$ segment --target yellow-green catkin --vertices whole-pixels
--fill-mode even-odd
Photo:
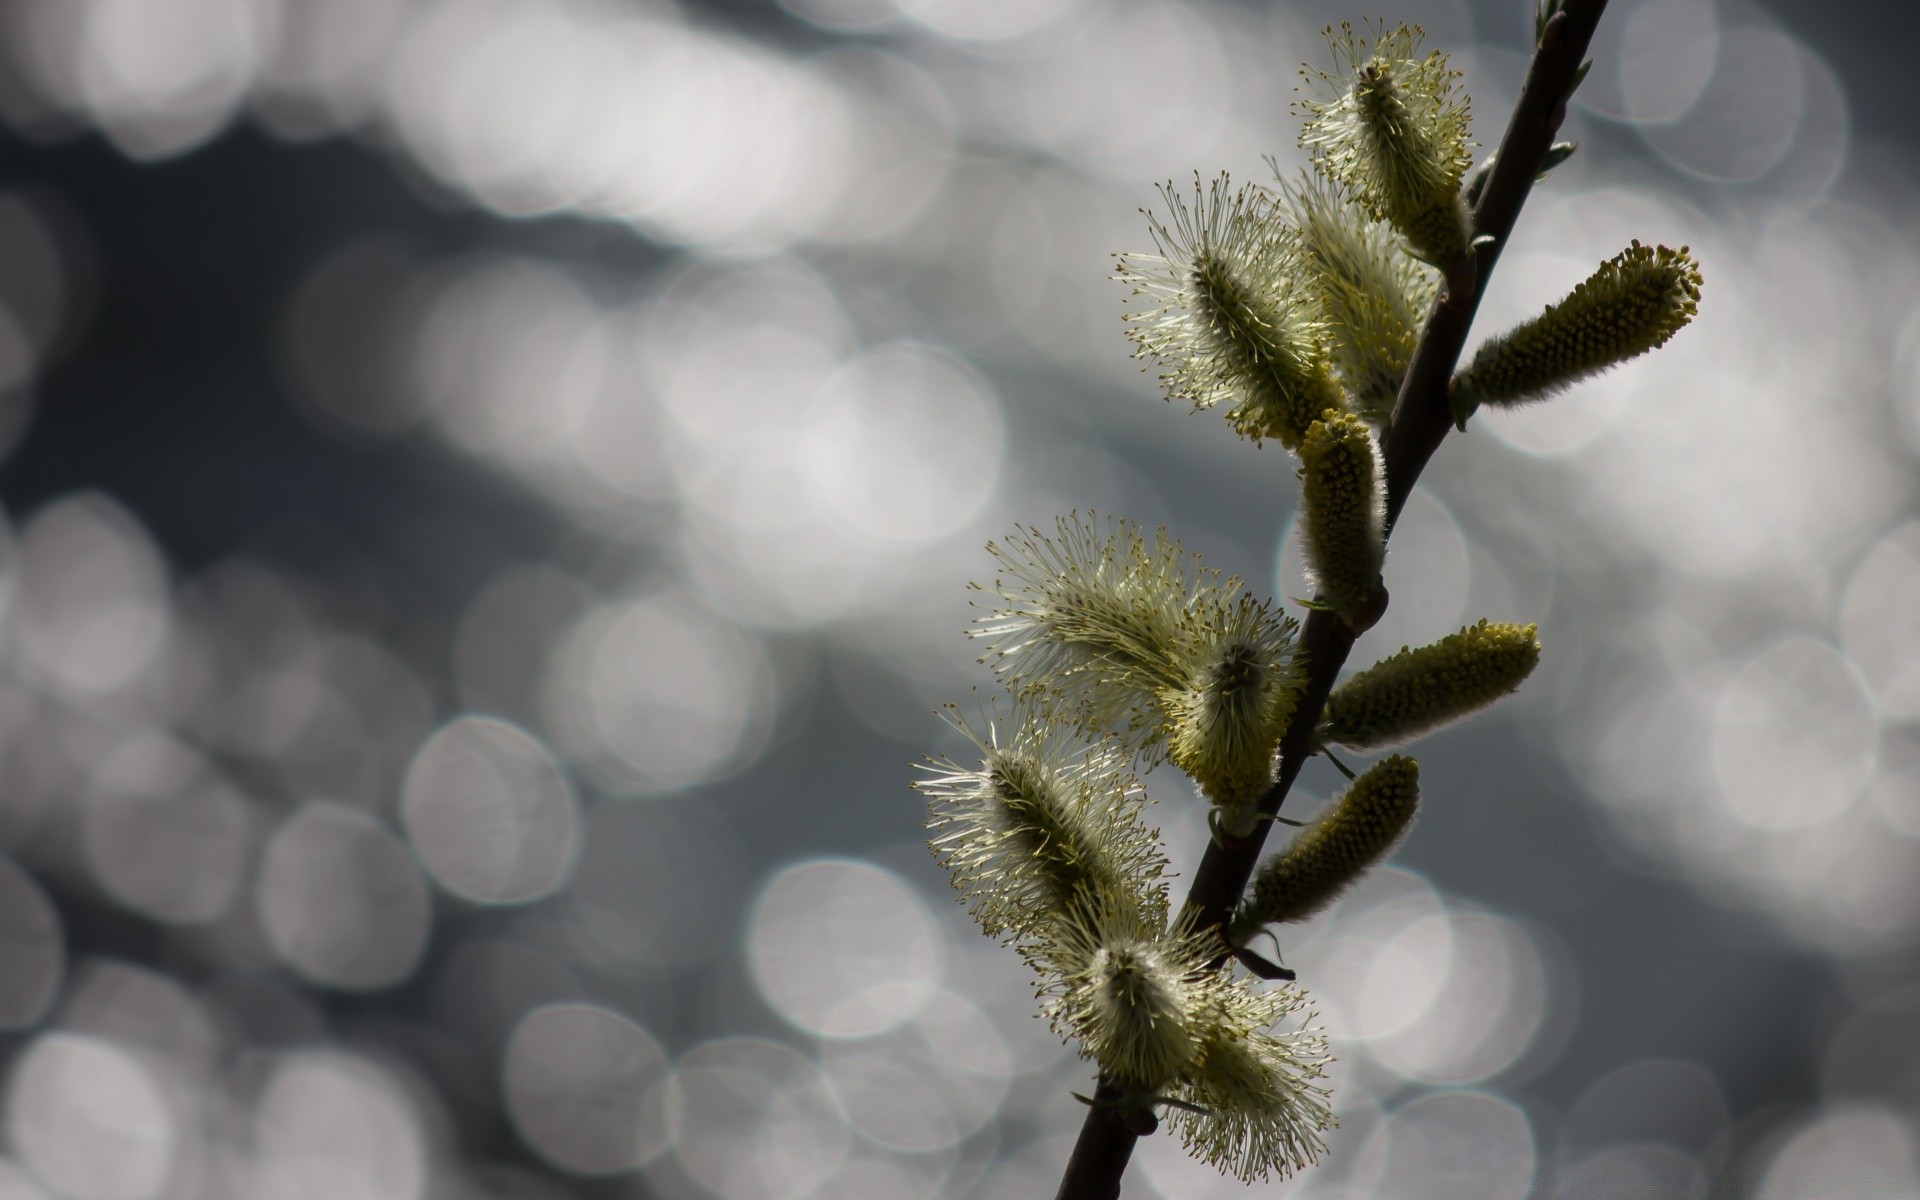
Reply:
[[[1186,685],[1160,697],[1170,725],[1168,759],[1196,781],[1211,803],[1220,808],[1230,828],[1245,830],[1258,801],[1271,784],[1275,749],[1294,710],[1303,677],[1295,659],[1294,622],[1250,595],[1241,595],[1212,628],[1195,628],[1186,666]]]
[[[1539,662],[1538,626],[1482,621],[1425,647],[1402,649],[1338,685],[1328,698],[1320,740],[1364,750],[1409,741],[1480,709],[1515,690]]]
[[[1109,1078],[1132,1088],[1156,1091],[1179,1077],[1197,1058],[1204,1021],[1216,1006],[1214,996],[1226,977],[1209,963],[1218,938],[1210,932],[1196,933],[1184,927],[1166,928],[1164,924],[1132,908],[1095,906],[1055,931],[1053,936],[1035,946],[1029,957],[1043,977],[1044,1011],[1055,1031],[1078,1042],[1082,1054],[1094,1060]]]
[[[1321,412],[1341,407],[1342,396],[1323,337],[1313,294],[1304,281],[1294,230],[1274,197],[1258,188],[1233,189],[1224,174],[1203,191],[1197,178],[1190,203],[1169,185],[1162,189],[1169,215],[1165,223],[1149,214],[1149,226],[1158,254],[1121,254],[1116,278],[1130,284],[1143,306],[1127,314],[1128,335],[1136,344],[1135,356],[1152,358],[1164,368],[1160,379],[1170,399],[1187,399],[1200,409],[1229,402],[1228,421],[1239,434],[1257,442],[1270,438],[1291,449]]]
[[[1320,910],[1389,851],[1411,822],[1418,804],[1418,768],[1416,760],[1397,755],[1381,760],[1356,779],[1324,816],[1299,833],[1283,852],[1269,859],[1256,874],[1249,898],[1232,923],[1230,939],[1241,946],[1265,925],[1303,919]]]
[[[1384,604],[1380,577],[1384,548],[1384,489],[1379,450],[1369,427],[1358,416],[1334,413],[1311,426],[1300,446],[1303,521],[1309,576],[1321,599],[1358,633],[1376,621]]]
[[[1317,1161],[1326,1151],[1325,1133],[1335,1125],[1323,1079],[1329,1056],[1325,1034],[1307,1024],[1287,1031],[1275,1027],[1305,1007],[1305,994],[1290,985],[1256,992],[1241,980],[1228,985],[1201,1034],[1198,1061],[1173,1094],[1187,1107],[1170,1107],[1167,1119],[1192,1155],[1247,1183],[1290,1174]]]
[[[1512,405],[1548,396],[1585,377],[1661,346],[1696,315],[1702,284],[1699,265],[1686,248],[1650,247],[1637,242],[1601,266],[1566,297],[1538,317],[1484,343],[1452,384],[1455,395],[1477,403]]]
[[[1048,935],[1050,928],[1092,905],[1137,912],[1155,920],[1164,919],[1167,903],[1163,873],[1167,864],[1156,831],[1144,823],[1145,793],[1129,766],[1129,755],[1114,742],[1080,743],[1068,729],[1018,705],[1010,722],[990,722],[984,734],[977,732],[953,709],[946,719],[981,752],[978,766],[963,767],[947,759],[930,759],[915,786],[928,803],[929,846],[987,935],[1017,939]]]
[[[1435,292],[1434,276],[1401,248],[1390,227],[1370,217],[1360,205],[1318,181],[1285,188],[1298,227],[1303,262],[1314,277],[1335,362],[1354,408],[1373,423],[1383,422],[1390,414],[1417,341],[1419,328]]]
[[[1467,144],[1468,108],[1454,87],[1459,75],[1439,50],[1419,55],[1420,30],[1405,25],[1357,34],[1349,24],[1326,32],[1336,60],[1336,72],[1309,72],[1306,79],[1318,95],[1301,103],[1310,116],[1300,140],[1324,173],[1346,185],[1374,216],[1395,226],[1420,258],[1443,268],[1467,250],[1470,224],[1460,185],[1470,161]]]

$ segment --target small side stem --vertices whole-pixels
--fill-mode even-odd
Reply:
[[[1428,317],[1407,372],[1383,441],[1389,531],[1403,509],[1415,482],[1452,426],[1448,386],[1489,279],[1565,116],[1567,99],[1607,0],[1567,0],[1544,28],[1516,106],[1474,210],[1472,261],[1446,273],[1459,284],[1445,288]],[[1310,610],[1299,642],[1308,677],[1281,747],[1278,775],[1258,806],[1261,816],[1275,816],[1314,748],[1314,736],[1328,696],[1357,636],[1328,609]],[[1222,962],[1228,955],[1224,930],[1251,877],[1272,821],[1257,821],[1248,836],[1217,838],[1209,843],[1184,905],[1199,925],[1222,931]],[[1111,1109],[1089,1109],[1055,1200],[1115,1200],[1136,1139]],[[1119,1095],[1103,1078],[1097,1096]]]

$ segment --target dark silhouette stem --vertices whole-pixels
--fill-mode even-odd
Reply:
[[[1383,440],[1389,530],[1402,511],[1415,482],[1453,424],[1448,386],[1488,281],[1565,116],[1566,102],[1607,0],[1566,0],[1542,31],[1519,98],[1473,213],[1474,246],[1444,274],[1449,281],[1428,317],[1405,376]],[[1280,747],[1278,777],[1258,805],[1261,815],[1276,815],[1309,756],[1322,709],[1357,635],[1330,611],[1315,608],[1308,616],[1299,642],[1308,672],[1304,690]],[[1228,955],[1224,930],[1253,873],[1271,822],[1261,821],[1245,838],[1228,838],[1217,831],[1194,876],[1185,907],[1199,925],[1222,932],[1221,961]],[[1113,1108],[1090,1108],[1055,1200],[1115,1200],[1136,1138]],[[1099,1096],[1119,1094],[1102,1079]]]

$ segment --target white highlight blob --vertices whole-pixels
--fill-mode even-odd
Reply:
[[[1712,722],[1712,761],[1726,807],[1741,820],[1766,829],[1800,828],[1833,819],[1850,805],[1871,776],[1877,756],[1879,721],[1871,698],[1853,665],[1825,644],[1804,638],[1781,643],[1750,661],[1726,688]]]
[[[165,571],[159,555],[141,525],[120,505],[99,493],[83,493],[50,503],[27,521],[20,544],[21,584],[17,627],[28,659],[66,691],[95,694],[119,690],[146,668],[165,644],[170,622]]]
[[[750,917],[745,949],[752,980],[770,1007],[793,1026],[820,1037],[851,1038],[875,1035],[913,1017],[932,998],[944,966],[945,950],[937,925],[918,895],[896,875],[865,861],[826,858],[793,865],[776,874],[761,891]]]
[[[553,661],[546,691],[549,715],[561,746],[608,785],[633,794],[658,795],[715,779],[747,766],[763,747],[771,714],[774,679],[758,643],[691,598],[674,592],[600,606],[577,624]]]
[[[1624,22],[1617,70],[1619,114],[1638,123],[1668,122],[1682,116],[1699,100],[1713,79],[1720,52],[1721,32],[1715,4],[1698,0],[1659,0],[1635,10]]]
[[[897,344],[878,348],[844,366],[827,381],[816,400],[800,451],[807,463],[809,488],[822,510],[854,536],[888,542],[923,543],[944,539],[968,526],[996,489],[1004,450],[999,404],[985,381],[958,359],[924,345]]]
[[[538,1008],[525,1015],[512,1034],[503,1057],[502,1086],[506,1107],[521,1137],[547,1161],[564,1170],[585,1175],[612,1174],[645,1165],[666,1150],[673,1140],[668,1108],[660,1086],[670,1073],[667,1058],[655,1039],[627,1017],[597,1005],[569,1003]]]
[[[0,1029],[15,1030],[30,1028],[40,1021],[58,993],[66,968],[65,943],[59,914],[37,881],[6,857],[0,855]]]
[[[1726,183],[1748,182],[1760,177],[1786,157],[1798,135],[1808,99],[1803,50],[1791,36],[1765,26],[1749,25],[1726,30],[1720,35],[1716,68],[1703,93],[1671,123],[1643,125],[1640,132],[1656,152],[1676,167],[1698,176]]]
[[[242,0],[90,0],[78,70],[81,86],[93,114],[113,141],[136,159],[153,159],[181,153],[213,137],[231,120],[253,79],[265,22],[273,10]]]
[[[1526,1116],[1513,1104],[1485,1092],[1457,1091],[1425,1096],[1394,1112],[1370,1139],[1362,1156],[1379,1158],[1383,1173],[1374,1194],[1384,1196],[1416,1196],[1424,1200],[1523,1200],[1531,1193],[1536,1162],[1533,1134]]]
[[[1315,999],[1329,1036],[1362,1041],[1393,1035],[1422,1019],[1439,999],[1452,965],[1452,932],[1441,898],[1423,878],[1402,869],[1384,866],[1371,872],[1329,912],[1286,930],[1287,961],[1304,977],[1316,980]]]
[[[79,1034],[55,1033],[36,1038],[15,1061],[7,1095],[6,1124],[13,1149],[36,1176],[70,1200],[149,1200],[160,1195],[167,1183],[181,1136],[159,1080],[134,1054],[109,1042]]]
[[[264,1200],[416,1200],[424,1194],[428,1177],[428,1149],[420,1115],[400,1085],[387,1071],[367,1059],[330,1050],[292,1054],[279,1061],[260,1095],[252,1118],[253,1160],[248,1194]]]
[[[794,1200],[811,1195],[845,1162],[851,1135],[828,1085],[811,1063],[786,1046],[750,1039],[729,1039],[698,1046],[682,1058],[671,1082],[679,1135],[673,1151],[676,1163],[698,1183],[726,1200]]]
[[[399,983],[411,974],[425,947],[431,919],[427,887],[404,844],[377,820],[361,811],[336,804],[309,803],[274,832],[263,857],[255,896],[262,928],[275,953],[312,983],[347,990],[374,990]]]
[[[1883,715],[1896,719],[1920,718],[1920,521],[1912,521],[1886,534],[1875,543],[1860,562],[1847,585],[1839,615],[1842,638],[1850,658],[1876,692]]]
[[[82,837],[86,860],[98,884],[120,904],[149,918],[171,924],[200,924],[217,920],[232,907],[250,867],[254,817],[248,804],[196,750],[169,736],[154,734],[137,736],[114,752],[101,768],[83,808]]]
[[[1538,951],[1523,928],[1502,918],[1478,912],[1451,912],[1444,917],[1428,917],[1408,931],[1431,944],[1439,941],[1431,923],[1444,920],[1448,927],[1449,954],[1442,985],[1421,1016],[1397,1032],[1371,1041],[1368,1052],[1379,1062],[1407,1078],[1442,1084],[1474,1083],[1489,1079],[1515,1063],[1535,1043],[1549,1007],[1549,982]]]
[[[406,833],[427,871],[447,891],[477,903],[524,904],[553,892],[564,880],[576,849],[577,821],[572,787],[556,761],[539,741],[515,725],[489,717],[465,716],[448,723],[420,748],[406,776],[400,809]]]
[[[883,1052],[835,1056],[825,1065],[826,1075],[834,1097],[853,1128],[878,1146],[907,1153],[925,1153],[952,1147],[962,1137],[955,1116],[940,1088],[917,1065]]]
[[[1888,1195],[1912,1195],[1914,1182],[1920,1179],[1920,1145],[1916,1142],[1911,1113],[1871,1105],[1830,1110],[1795,1133],[1772,1157],[1757,1195],[1760,1200],[1792,1200],[1820,1194],[1843,1194],[1848,1185],[1865,1185],[1868,1194],[1898,1180],[1898,1190],[1883,1191]]]

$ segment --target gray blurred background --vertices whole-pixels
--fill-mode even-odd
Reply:
[[[1465,72],[1481,142],[1496,141],[1525,62],[1525,4],[1426,0],[1401,9],[1162,0],[4,0],[0,24],[0,1037],[3,1200],[910,1199],[1050,1196],[1090,1072],[1039,1025],[1019,963],[973,930],[923,849],[910,763],[953,744],[933,709],[991,688],[963,631],[989,536],[1078,507],[1162,524],[1259,592],[1300,596],[1289,460],[1165,402],[1127,354],[1110,254],[1142,248],[1154,181],[1298,164],[1289,98],[1330,19],[1417,19]],[[1567,130],[1582,150],[1535,193],[1481,315],[1482,334],[1527,316],[1633,238],[1692,246],[1708,277],[1700,318],[1667,349],[1535,410],[1485,414],[1444,446],[1403,519],[1386,573],[1396,603],[1355,664],[1482,617],[1540,621],[1544,666],[1503,709],[1422,745],[1427,813],[1391,867],[1283,946],[1335,1037],[1339,1129],[1330,1162],[1262,1197],[1920,1196],[1920,381],[1912,5],[1615,0]],[[1126,1195],[1177,1200],[1247,1195],[1156,1137],[1141,1143]],[[1178,867],[1190,870],[1206,837],[1198,802],[1166,771],[1147,781]],[[1337,782],[1316,764],[1289,811],[1306,814]]]

